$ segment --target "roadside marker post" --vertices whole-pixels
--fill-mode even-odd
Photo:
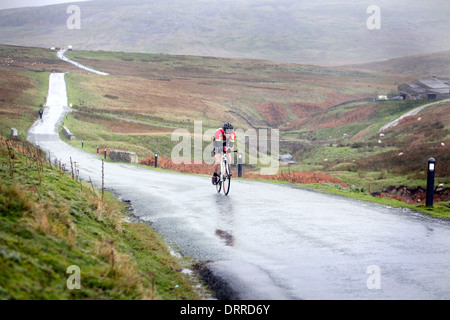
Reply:
[[[155,168],[157,168],[158,157],[158,153],[155,153]]]
[[[240,151],[238,154],[238,177],[241,178],[242,176],[242,154]]]
[[[428,162],[427,179],[426,203],[427,208],[428,207],[433,207],[434,189],[435,167],[435,162],[436,162],[434,158],[429,158]]]

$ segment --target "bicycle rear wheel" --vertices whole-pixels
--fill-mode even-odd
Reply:
[[[217,180],[218,180],[216,185],[216,189],[219,194],[220,192],[222,187],[222,183],[220,175],[219,177],[218,175]]]

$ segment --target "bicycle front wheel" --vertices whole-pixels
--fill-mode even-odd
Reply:
[[[225,195],[228,195],[230,189],[230,185],[231,179],[232,178],[228,177],[224,179],[223,184],[223,191]]]
[[[225,166],[226,176],[223,177],[223,191],[225,195],[228,195],[230,188],[231,178],[229,174],[230,170],[230,168],[228,164]]]

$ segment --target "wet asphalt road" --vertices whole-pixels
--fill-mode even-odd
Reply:
[[[125,164],[105,163],[105,185],[122,199],[131,201],[135,215],[141,220],[150,222],[169,244],[178,247],[182,254],[190,256],[207,266],[210,274],[226,283],[228,291],[220,297],[238,299],[450,299],[450,224],[406,211],[303,190],[292,187],[258,182],[233,180],[229,197],[217,193],[211,184],[210,178],[160,172]],[[56,158],[68,164],[70,157],[77,162],[82,179],[93,181],[96,186],[101,186],[101,157],[84,152],[61,141],[56,132],[57,126],[67,109],[64,74],[51,74],[48,99],[43,121],[37,121],[29,133],[29,139]]]

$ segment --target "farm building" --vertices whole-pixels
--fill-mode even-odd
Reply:
[[[436,78],[429,79],[418,80],[413,83],[409,84],[403,84],[398,87],[399,95],[403,97],[403,99],[414,100],[439,99],[446,98],[450,98],[450,86],[448,85],[449,81]]]

